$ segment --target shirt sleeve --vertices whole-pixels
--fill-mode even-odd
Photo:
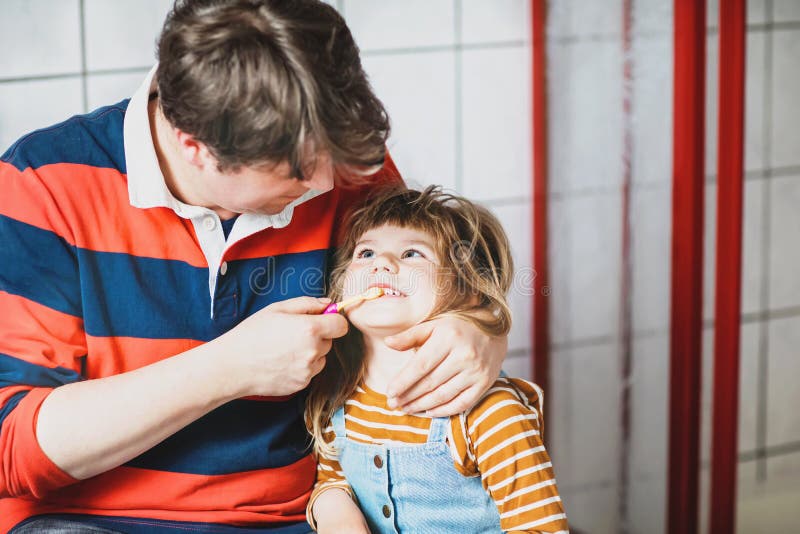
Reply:
[[[51,192],[36,171],[0,158],[0,260],[0,394],[0,498],[30,495],[37,498],[51,490],[77,482],[52,462],[40,448],[36,435],[36,423],[40,406],[55,387],[80,380],[80,362],[86,351],[81,307],[80,284],[75,247],[71,244],[69,227],[61,214]]]
[[[308,503],[306,511],[307,519],[312,528],[316,531],[316,522],[312,512],[314,503],[321,494],[328,490],[336,488],[343,490],[355,501],[355,496],[350,486],[347,482],[340,464],[336,458],[323,454],[317,454],[317,461],[316,482]],[[332,443],[334,438],[333,428],[329,425],[323,434],[326,443]]]
[[[501,528],[507,532],[528,532],[555,533],[568,531],[567,520],[558,490],[550,458],[544,446],[542,438],[541,390],[532,383],[519,379],[500,378],[477,405],[465,416],[466,446],[464,466],[479,471],[483,485],[497,506],[501,521]]]

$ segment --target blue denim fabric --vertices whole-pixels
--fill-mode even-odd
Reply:
[[[9,534],[157,534],[172,533],[183,534],[187,533],[218,534],[313,534],[309,525],[305,521],[290,525],[256,528],[240,527],[218,524],[171,521],[164,521],[127,517],[98,516],[78,514],[48,514],[27,519],[11,530]]]
[[[43,517],[35,519],[11,530],[9,534],[122,534],[118,531],[112,530],[76,521],[54,518]]]
[[[339,453],[339,462],[350,485],[358,498],[360,507],[366,518],[372,534],[425,533],[437,534],[458,533],[501,533],[499,513],[494,503],[482,486],[480,477],[465,477],[455,469],[446,436],[449,423],[449,418],[436,418],[432,421],[427,443],[420,445],[375,445],[360,443],[347,438],[342,407],[334,413],[332,420],[335,436],[334,445]]]

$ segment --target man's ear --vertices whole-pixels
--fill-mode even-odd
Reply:
[[[176,128],[176,133],[179,149],[186,162],[200,170],[217,169],[217,164],[216,160],[210,152],[205,144],[199,141],[193,136]]]

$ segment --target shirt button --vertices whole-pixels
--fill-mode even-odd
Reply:
[[[216,222],[214,218],[210,216],[208,216],[203,219],[203,226],[207,231],[211,231],[215,228],[216,224]]]
[[[382,512],[385,518],[389,518],[391,515],[391,510],[389,506],[388,505],[384,505],[382,508]]]
[[[224,276],[227,272],[228,268],[228,265],[226,261],[223,261],[221,265],[219,270],[220,274]]]
[[[383,464],[382,458],[378,455],[374,456],[374,464],[378,469],[382,468]]]

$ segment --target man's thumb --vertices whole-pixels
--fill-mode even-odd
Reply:
[[[418,347],[425,343],[430,336],[433,326],[430,322],[426,322],[414,326],[404,331],[384,339],[386,345],[395,350],[403,351]]]
[[[266,308],[271,311],[279,313],[300,314],[320,314],[332,301],[328,298],[318,298],[306,296],[302,296],[277,302],[271,304]]]

